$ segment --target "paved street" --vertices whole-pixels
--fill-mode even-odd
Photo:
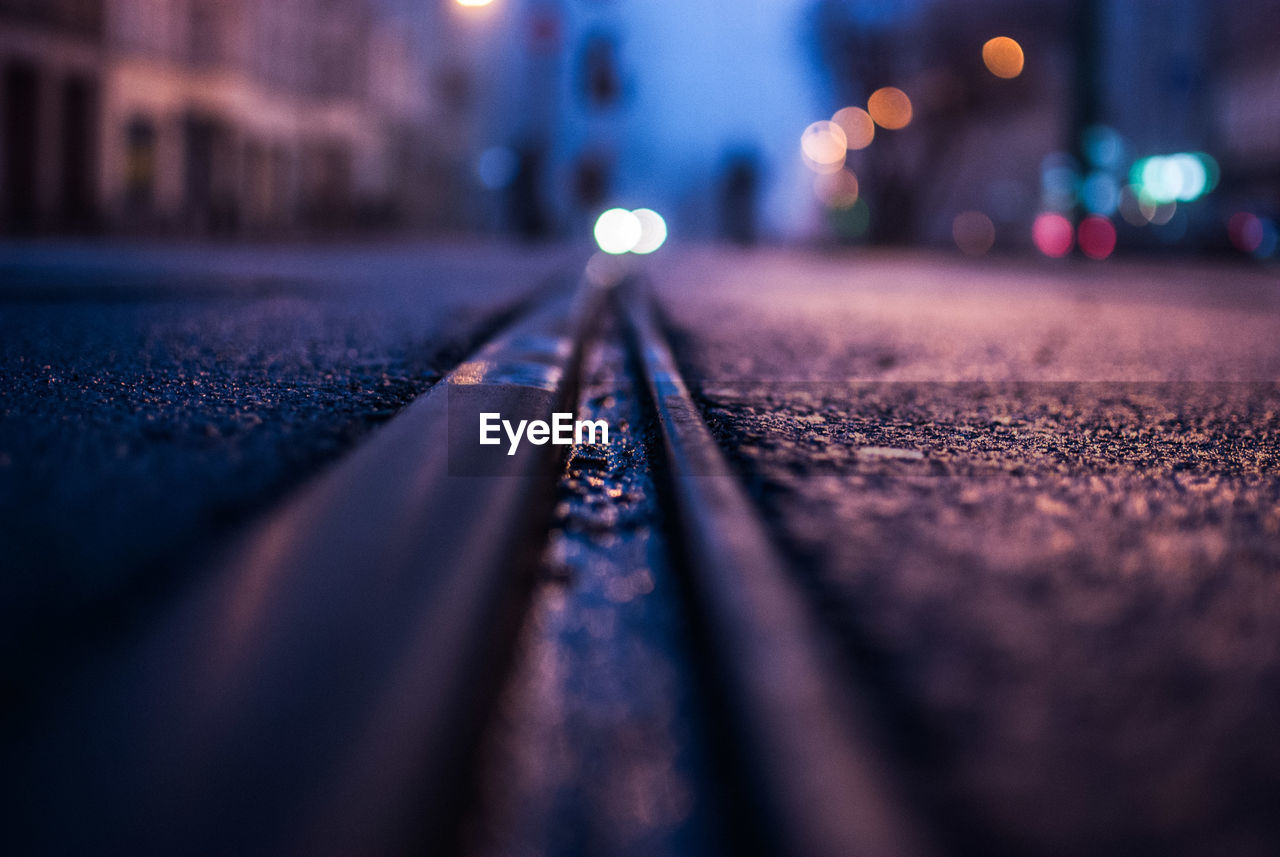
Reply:
[[[876,691],[921,793],[956,840],[977,853],[1270,853],[1280,832],[1271,808],[1280,797],[1280,743],[1274,731],[1280,700],[1280,281],[1254,271],[1166,265],[955,264],[943,258],[872,254],[815,260],[763,253],[668,257],[654,275],[681,340],[686,372],[697,384],[708,418],[802,574],[842,633],[847,649]]]
[[[1280,800],[1280,455],[1280,280],[1261,267],[1143,262],[960,261],[951,255],[670,248],[634,268],[652,284],[682,374],[760,522],[837,650],[840,684],[869,710],[909,814],[944,853],[1266,855],[1280,834],[1272,807]],[[344,794],[323,760],[347,758],[345,723],[366,724],[363,702],[387,690],[359,658],[402,657],[386,675],[432,676],[444,651],[400,649],[400,640],[466,623],[434,580],[472,580],[423,556],[400,557],[422,574],[367,577],[380,568],[334,568],[314,593],[282,589],[291,542],[308,538],[295,517],[290,539],[263,538],[281,575],[261,587],[249,562],[226,585],[232,606],[247,598],[256,631],[217,676],[228,723],[189,704],[185,656],[220,665],[221,583],[190,577],[235,536],[283,512],[398,424],[397,414],[522,313],[529,299],[581,274],[585,252],[464,245],[413,249],[238,250],[6,247],[0,257],[0,494],[5,684],[17,692],[1,751],[35,774],[29,846],[81,795],[154,732],[166,764],[186,771],[187,752],[212,775],[189,790],[278,832],[271,807],[293,807],[292,786]],[[731,708],[705,654],[712,649],[689,556],[689,509],[671,509],[667,470],[620,323],[600,323],[576,390],[578,413],[610,418],[618,429],[611,445],[580,444],[560,466],[553,506],[530,508],[523,526],[542,547],[506,558],[506,566],[540,568],[527,604],[492,635],[518,637],[505,673],[467,676],[465,686],[499,686],[475,763],[451,799],[466,806],[457,851],[498,855],[534,842],[546,854],[707,854],[756,848],[750,823],[728,824],[741,785],[723,759],[741,751]],[[437,711],[437,683],[390,685],[391,711]],[[380,788],[413,782],[411,756],[390,730],[395,776],[365,771]],[[436,524],[405,519],[384,532],[318,533],[348,546]],[[573,363],[565,349],[524,333],[507,346]],[[180,807],[193,831],[220,827],[199,805]],[[243,786],[276,744],[276,729],[292,748],[262,764],[262,784]],[[471,362],[519,391],[504,363]],[[125,794],[116,803],[147,821],[150,804]],[[94,823],[118,832],[130,824],[105,809]],[[432,483],[434,509],[448,508],[447,481]],[[331,522],[343,494],[321,491]],[[298,612],[304,633],[276,633]],[[350,628],[354,616],[395,618]],[[225,761],[204,740],[235,748]],[[134,771],[139,796],[156,786]],[[92,827],[61,842],[92,840]]]
[[[0,0],[0,778],[0,857],[1276,857],[1280,846],[1280,0],[771,0],[753,3],[594,0]]]
[[[18,677],[37,672],[43,654],[116,629],[124,616],[186,582],[181,576],[215,541],[338,455],[429,385],[492,331],[519,302],[563,266],[564,254],[482,247],[324,250],[69,247],[56,245],[0,249],[0,469],[1,551],[10,570],[0,581],[0,658]]]

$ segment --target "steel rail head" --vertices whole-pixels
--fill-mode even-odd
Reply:
[[[842,671],[810,604],[768,538],[757,513],[719,449],[688,390],[655,313],[654,301],[643,283],[633,280],[619,292],[635,358],[658,423],[667,486],[709,651],[709,657],[729,698],[722,707],[733,720],[738,760],[749,776],[748,797],[763,812],[767,852],[796,857],[928,857],[936,852],[925,829],[908,806],[880,750],[869,718],[847,690],[848,675]]]
[[[33,776],[28,829],[34,844],[49,836],[54,853],[257,853],[327,855],[405,853],[451,833],[465,789],[467,760],[499,682],[554,498],[554,468],[565,447],[527,445],[518,455],[489,457],[469,423],[466,444],[451,436],[451,418],[480,409],[541,417],[573,405],[584,339],[593,331],[600,306],[599,290],[586,285],[542,300],[363,443],[225,546],[190,589],[135,639],[75,679],[25,758]]]

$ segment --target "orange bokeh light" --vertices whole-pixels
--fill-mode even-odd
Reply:
[[[1011,38],[1002,36],[989,39],[983,46],[982,51],[983,62],[991,73],[998,77],[1008,79],[1014,78],[1020,75],[1024,66],[1024,51],[1018,42]]]
[[[904,128],[912,121],[913,111],[911,101],[905,92],[895,87],[883,87],[870,94],[867,111],[875,123],[886,129],[895,130]]]
[[[845,132],[848,150],[859,150],[865,148],[873,141],[875,133],[875,123],[869,114],[864,110],[855,106],[850,106],[841,109],[834,114],[831,121],[840,126]]]

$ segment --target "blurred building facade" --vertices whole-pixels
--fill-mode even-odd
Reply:
[[[5,68],[2,93],[5,228],[10,231],[105,227],[126,232],[271,236],[362,227],[441,226],[456,208],[447,177],[449,143],[432,90],[428,28],[410,29],[375,0],[0,0],[0,60]]]
[[[486,115],[478,130],[482,150],[504,152],[517,169],[487,173],[482,182],[494,223],[526,233],[536,225],[543,234],[586,235],[599,212],[613,206],[654,208],[667,218],[674,240],[715,238],[731,232],[784,240],[804,237],[811,225],[797,148],[798,135],[822,102],[812,83],[808,48],[799,25],[810,0],[774,0],[744,4],[731,0],[679,3],[668,0],[506,0],[500,13],[473,22],[483,44]],[[734,224],[724,223],[728,199],[735,202]],[[760,215],[757,231],[753,209],[758,200]]]
[[[1273,48],[1280,21],[1278,0],[1248,0],[1224,6],[1201,0],[781,0],[765,4],[552,0],[510,0],[505,15],[509,36],[493,53],[504,58],[506,84],[492,101],[487,141],[537,153],[538,176],[509,185],[509,197],[545,209],[562,230],[581,232],[588,220],[610,205],[658,207],[672,221],[674,237],[782,238],[954,246],[959,223],[982,223],[992,245],[970,242],[968,248],[1038,249],[1034,228],[1044,214],[1079,223],[1088,218],[1122,248],[1227,249],[1227,221],[1239,211],[1277,218],[1277,163],[1280,158],[1280,53]],[[804,128],[846,106],[866,106],[869,94],[884,85],[909,93],[915,118],[902,130],[879,129],[871,146],[848,154],[846,166],[858,178],[859,203],[831,207],[824,180],[805,169],[798,146]],[[1148,158],[1203,156],[1205,188],[1165,202],[1149,200],[1134,174]],[[1001,78],[984,64],[983,45],[995,36],[1013,37],[1026,57],[1019,74]],[[1089,249],[1097,256],[1111,253],[1106,238]],[[541,202],[530,202],[530,183],[540,189]]]
[[[850,154],[847,164],[859,178],[861,202],[852,209],[827,213],[833,233],[842,240],[868,240],[879,243],[950,243],[954,217],[963,212],[978,212],[992,221],[998,244],[1020,244],[1027,223],[1040,203],[1040,179],[1045,156],[1066,146],[1076,106],[1071,43],[1074,3],[1058,0],[1028,5],[1018,0],[994,0],[976,5],[968,0],[933,0],[894,5],[822,0],[815,5],[818,48],[831,92],[830,107],[865,106],[874,89],[896,86],[910,95],[911,121],[901,130],[878,129],[871,146]],[[996,78],[982,63],[981,46],[997,35],[1015,37],[1029,59],[1019,75],[1011,79]]]
[[[1233,205],[1243,208],[1254,206],[1272,218],[1280,219],[1280,52],[1277,48],[1280,31],[1280,3],[1275,0],[1237,0],[1219,10],[1218,26],[1222,28],[1211,59],[1218,73],[1215,79],[1214,143],[1220,151],[1223,164],[1223,193]]]
[[[870,90],[889,84],[909,92],[916,114],[906,129],[877,133],[874,145],[849,155],[848,166],[858,175],[862,202],[860,220],[840,211],[828,212],[828,230],[845,239],[951,245],[959,218],[983,220],[996,246],[1031,249],[1034,225],[1042,214],[1107,220],[1116,246],[1138,248],[1228,249],[1228,222],[1234,213],[1275,218],[1280,210],[1280,55],[1274,48],[1280,28],[1280,1],[1252,0],[1223,5],[1200,0],[1048,0],[1034,5],[1014,0],[815,0],[815,41],[831,95],[830,108],[865,104]],[[1149,190],[1139,176],[1147,162],[1172,158],[1194,158],[1205,170],[1176,191],[1178,200],[1143,197]],[[979,48],[995,35],[1015,38],[1025,52],[1025,67],[1010,79],[1002,79],[984,68]]]
[[[1157,245],[1221,231],[1222,208],[1280,218],[1280,53],[1272,47],[1280,27],[1280,0],[1161,0],[771,0],[767,3],[600,0],[500,0],[484,7],[417,0],[0,0],[0,231],[108,228],[129,232],[266,236],[372,227],[490,227],[537,236],[583,234],[599,211],[611,205],[657,207],[681,236],[802,239],[823,235],[858,241],[949,244],[957,215],[974,211],[991,220],[997,246],[1028,247],[1032,220],[1047,209],[1078,218],[1088,212],[1080,190],[1092,179],[1122,240]],[[916,119],[848,156],[864,203],[858,209],[827,210],[797,145],[804,128],[888,84],[910,94]],[[1221,187],[1203,201],[1181,205],[1168,223],[1126,222],[1114,211],[1132,165],[1145,156],[1207,151],[1221,163]],[[980,46],[995,34],[1015,37],[1026,51],[1025,69],[1015,79],[998,79],[982,65]],[[1114,162],[1092,164],[1087,133],[1112,133]]]
[[[0,167],[0,229],[21,233],[50,228],[76,228],[90,225],[96,216],[97,198],[98,117],[105,49],[105,14],[102,0],[0,0]]]

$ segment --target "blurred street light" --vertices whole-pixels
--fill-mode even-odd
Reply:
[[[639,221],[641,229],[639,238],[631,249],[633,253],[644,255],[652,253],[661,247],[665,242],[668,236],[668,230],[664,219],[655,211],[642,207],[631,212]]]
[[[1033,242],[1043,254],[1052,258],[1060,258],[1066,256],[1074,245],[1075,238],[1073,224],[1064,216],[1054,212],[1045,212],[1036,217],[1032,230]]]
[[[641,220],[631,211],[615,207],[604,212],[597,219],[594,229],[594,236],[600,249],[608,254],[619,255],[630,252],[641,239],[643,228]]]
[[[1228,234],[1233,245],[1242,252],[1250,254],[1258,258],[1268,258],[1275,254],[1280,244],[1280,234],[1274,221],[1268,218],[1261,218],[1249,212],[1242,211],[1234,214],[1228,222]]]
[[[859,150],[867,147],[873,141],[875,133],[875,124],[870,115],[864,110],[855,106],[849,106],[839,110],[833,115],[832,120],[835,124],[839,125],[846,135],[847,149],[852,150]]]
[[[892,86],[879,88],[869,96],[867,111],[875,123],[888,130],[899,130],[910,124],[913,114],[912,102],[903,90]]]
[[[1077,231],[1077,238],[1081,251],[1089,258],[1100,261],[1106,259],[1115,249],[1117,238],[1117,234],[1114,226],[1108,218],[1092,215],[1082,220]]]
[[[815,194],[824,205],[832,209],[849,209],[857,203],[859,196],[859,184],[856,174],[846,168],[836,172],[818,175],[815,179],[814,186]]]
[[[847,150],[847,139],[843,128],[834,122],[824,120],[810,124],[803,133],[801,139],[801,148],[807,165],[817,173],[835,172],[843,167]]]
[[[1157,203],[1191,202],[1214,189],[1218,176],[1217,163],[1208,155],[1201,153],[1178,153],[1172,155],[1156,156],[1140,159],[1133,165],[1130,175],[1131,182],[1139,187],[1148,198]]]
[[[603,212],[597,220],[594,229],[594,236],[599,247],[604,253],[616,256],[631,253],[646,255],[654,252],[664,244],[668,236],[667,225],[661,215],[651,209],[642,208],[631,211],[619,207]]]
[[[1024,64],[1024,56],[1023,49],[1017,41],[1004,35],[989,40],[983,45],[982,52],[983,61],[990,72],[997,77],[1008,79],[1016,78],[1021,74]]]
[[[986,254],[994,244],[996,235],[994,223],[985,213],[978,211],[963,211],[954,218],[952,226],[953,239],[956,245],[965,255],[977,257]]]

